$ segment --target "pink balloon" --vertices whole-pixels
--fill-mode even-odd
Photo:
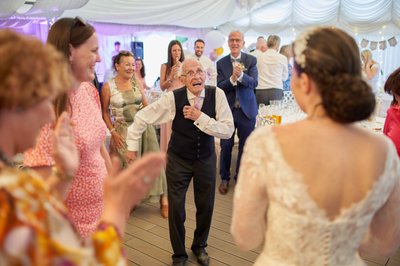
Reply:
[[[211,61],[215,62],[217,60],[218,56],[218,55],[216,51],[212,51],[209,55],[209,57],[211,60]]]

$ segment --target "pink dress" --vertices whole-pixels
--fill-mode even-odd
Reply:
[[[80,235],[84,238],[95,232],[98,223],[103,210],[103,181],[107,173],[105,162],[100,152],[100,149],[104,142],[106,137],[106,126],[102,118],[100,102],[98,93],[95,87],[91,83],[83,82],[79,88],[71,91],[69,96],[72,109],[71,115],[76,144],[78,148],[80,157],[80,164],[76,175],[72,182],[67,196],[65,202],[68,208],[74,223]],[[25,153],[24,164],[29,167],[40,166],[52,166],[54,162],[51,157],[51,124],[43,128],[35,148]]]
[[[160,127],[160,150],[163,152],[167,152],[169,142],[172,132],[172,122],[166,122],[168,123],[161,124]],[[173,91],[186,85],[179,80],[179,78],[175,78],[170,86],[167,91]]]
[[[400,156],[400,106],[396,105],[395,105],[393,106],[392,106],[388,109],[386,118],[383,130],[383,133],[389,137],[392,140],[396,147],[398,155]]]

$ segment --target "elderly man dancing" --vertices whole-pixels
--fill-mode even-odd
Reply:
[[[128,129],[127,139],[128,149],[126,156],[129,160],[135,160],[138,147],[138,140],[148,124],[159,124],[172,121],[172,133],[168,148],[168,158],[166,171],[168,190],[169,216],[169,226],[170,238],[173,249],[173,265],[185,265],[188,258],[185,248],[185,231],[184,224],[186,216],[185,209],[185,197],[190,182],[193,176],[193,184],[196,209],[196,227],[191,249],[201,265],[209,265],[209,258],[206,250],[207,242],[213,211],[215,194],[216,170],[216,159],[214,137],[226,139],[232,136],[234,128],[233,119],[225,94],[221,89],[211,86],[205,86],[205,72],[199,61],[194,59],[187,59],[182,66],[181,81],[186,85],[182,88],[169,92],[165,96],[136,113],[135,121]]]

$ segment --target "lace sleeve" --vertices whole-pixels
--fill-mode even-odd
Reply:
[[[400,244],[400,178],[399,180],[400,172],[400,164],[396,152],[393,151],[388,154],[392,161],[389,181],[393,183],[393,187],[387,200],[384,205],[380,208],[374,216],[367,234],[362,244],[359,249],[361,255],[375,257],[388,257],[396,251]],[[394,149],[391,144],[390,150],[394,150]]]
[[[256,131],[247,139],[242,156],[240,169],[238,178],[238,182],[235,189],[234,198],[234,205],[231,231],[236,243],[240,248],[248,250],[256,247],[263,243],[266,226],[266,215],[268,207],[268,195],[263,180],[267,175],[265,165],[267,156],[266,155],[265,145],[260,141],[266,138],[265,132],[261,130]]]

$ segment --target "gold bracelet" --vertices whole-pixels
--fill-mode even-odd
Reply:
[[[51,169],[52,171],[52,175],[58,178],[59,180],[64,181],[70,181],[74,176],[61,171],[57,166],[53,166]]]

